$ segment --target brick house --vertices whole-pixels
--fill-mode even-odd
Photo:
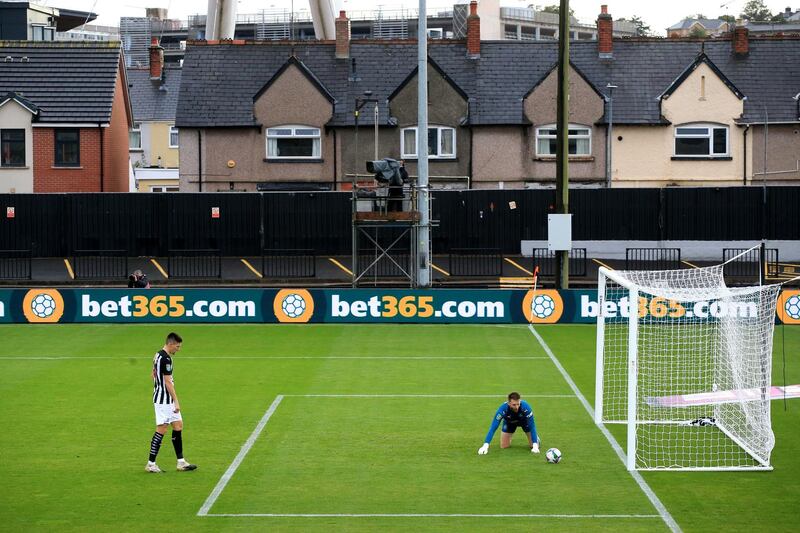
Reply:
[[[128,130],[133,122],[121,49],[118,42],[97,43],[0,41],[0,187],[0,193],[63,192],[124,192],[129,190]]]
[[[589,187],[724,186],[758,183],[792,184],[800,181],[800,114],[798,106],[800,70],[789,67],[788,57],[800,57],[800,38],[751,38],[743,27],[726,37],[712,40],[613,39],[613,20],[603,7],[598,18],[599,41],[570,43],[569,173],[572,184]],[[262,190],[272,188],[344,188],[356,176],[365,176],[364,161],[374,158],[375,145],[380,157],[403,158],[412,177],[416,171],[416,41],[350,41],[345,13],[338,18],[336,42],[192,42],[187,48],[176,118],[181,137],[181,191]],[[430,41],[428,46],[429,138],[429,171],[433,187],[508,188],[554,187],[555,180],[557,43],[543,42],[479,41],[479,17],[470,15],[467,41]],[[364,103],[358,119],[354,120],[356,103]]]

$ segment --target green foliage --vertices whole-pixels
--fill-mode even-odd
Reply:
[[[537,5],[533,8],[538,11],[555,14],[558,15],[560,12],[560,4],[555,4],[553,5],[541,6]],[[569,12],[570,17],[574,17],[576,12],[570,7]]]
[[[768,21],[772,19],[772,13],[762,0],[749,0],[745,5],[742,12],[742,17],[752,21]]]
[[[703,28],[699,26],[694,26],[691,30],[689,34],[689,37],[696,38],[704,38],[708,36],[708,31]]]

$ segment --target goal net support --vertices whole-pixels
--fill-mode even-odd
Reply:
[[[714,267],[663,271],[619,271],[599,268],[598,299],[595,422],[627,424],[627,470],[771,470],[770,456],[774,443],[770,414],[773,330],[779,285],[731,288],[724,284],[722,264]],[[729,401],[719,402],[712,398],[725,391]],[[704,393],[709,395],[709,401],[702,401]]]

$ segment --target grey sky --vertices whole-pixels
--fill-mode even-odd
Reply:
[[[726,14],[737,16],[748,0],[705,0],[571,0],[570,6],[581,21],[595,20],[603,2],[609,6],[609,11],[614,18],[640,16],[656,35],[664,35],[666,28],[686,17],[699,12],[711,18]],[[189,15],[206,12],[207,0],[38,0],[33,2],[58,7],[95,12],[99,15],[96,24],[117,25],[121,16],[144,16],[144,6],[168,8],[170,18],[186,19]],[[387,10],[405,7],[415,8],[419,3],[406,0],[339,0],[344,10],[373,10],[380,6]],[[290,9],[293,0],[238,0],[238,13],[257,13],[262,10]],[[800,9],[800,0],[768,0],[764,2],[774,14],[790,6],[794,9]],[[531,4],[545,5],[558,4],[557,0],[536,0],[532,1],[512,0],[500,0],[501,6],[516,7],[526,7]],[[442,7],[462,2],[459,0],[426,0],[429,7]],[[308,9],[307,0],[294,0],[294,10]]]

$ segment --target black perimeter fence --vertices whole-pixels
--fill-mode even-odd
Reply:
[[[192,193],[10,194],[0,195],[0,204],[14,208],[14,218],[0,218],[0,252],[22,251],[13,275],[24,278],[29,275],[27,263],[30,257],[80,257],[90,250],[116,251],[118,255],[169,257],[176,251],[204,250],[203,274],[216,273],[218,256],[261,257],[266,269],[272,256],[293,256],[293,275],[308,273],[308,258],[317,255],[351,255],[351,194],[346,192],[313,192],[291,193],[271,192],[267,193]],[[675,240],[800,240],[800,187],[733,187],[729,188],[586,189],[570,190],[570,211],[573,215],[573,239],[640,241]],[[547,214],[554,211],[555,190],[472,190],[468,191],[438,191],[433,194],[433,218],[439,222],[432,232],[434,254],[457,254],[459,250],[490,250],[494,254],[519,254],[521,240],[547,240]],[[110,259],[102,268],[115,271],[125,268],[119,261]],[[481,267],[495,271],[496,259]],[[105,274],[86,271],[86,277]],[[199,274],[190,270],[185,273],[189,277]]]

